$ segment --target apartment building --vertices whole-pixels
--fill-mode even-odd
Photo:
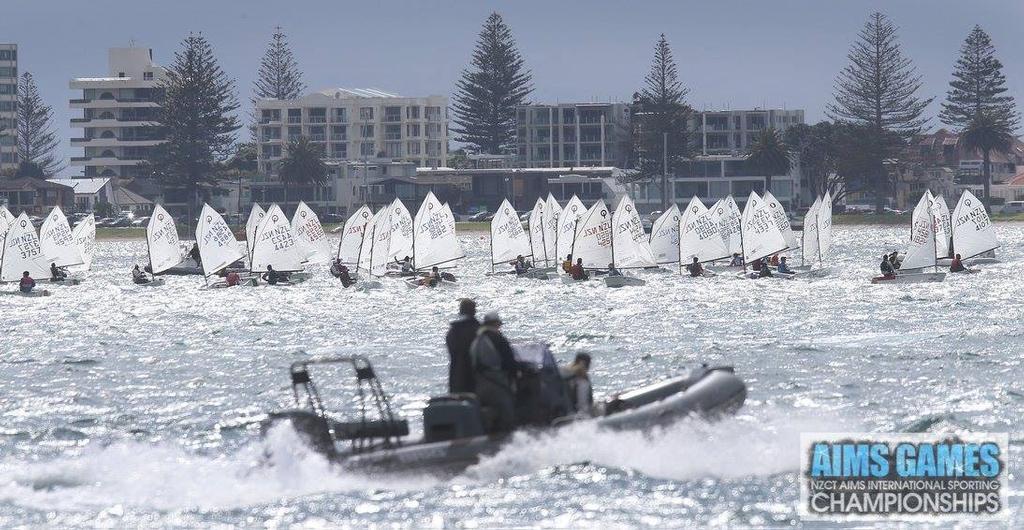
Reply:
[[[766,109],[755,109],[746,110],[724,110],[714,111],[706,110],[695,113],[691,120],[690,128],[695,132],[695,149],[699,155],[734,154],[746,153],[754,143],[761,130],[771,127],[781,132],[793,125],[804,123],[804,110]]]
[[[111,48],[108,52],[108,75],[104,77],[89,77],[75,78],[70,81],[70,89],[81,91],[80,97],[70,100],[70,108],[82,110],[82,116],[70,119],[72,128],[81,129],[82,135],[71,139],[71,146],[84,148],[83,156],[71,157],[70,166],[82,168],[82,176],[90,178],[106,177],[128,180],[144,175],[140,166],[151,150],[164,141],[158,130],[159,97],[161,89],[158,85],[167,73],[164,68],[154,63],[151,48]]]
[[[517,129],[516,148],[519,166],[529,168],[556,167],[628,167],[631,144],[630,112],[628,103],[564,103],[549,105],[538,104],[518,106],[516,114]]]
[[[315,92],[295,100],[260,99],[256,102],[259,146],[258,154],[259,172],[275,176],[278,163],[287,153],[288,143],[303,136],[322,147],[326,160],[330,162],[356,161],[363,163],[410,162],[423,167],[435,167],[444,165],[448,155],[447,96],[406,97],[373,89],[356,89],[334,88]]]
[[[0,171],[16,168],[19,162],[17,152],[16,140],[17,130],[18,72],[17,61],[17,44],[0,44]]]

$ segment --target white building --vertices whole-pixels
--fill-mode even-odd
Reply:
[[[288,143],[303,136],[322,147],[327,161],[332,162],[356,161],[362,163],[410,162],[418,166],[444,166],[448,154],[447,109],[447,96],[405,97],[372,89],[354,89],[334,88],[315,92],[295,100],[260,99],[256,103],[259,125],[258,130],[259,148],[258,153],[259,171],[272,176],[276,174],[277,164],[287,153]]]
[[[71,118],[71,127],[83,129],[82,136],[71,139],[71,146],[84,148],[83,156],[71,158],[71,167],[82,167],[84,177],[108,177],[126,179],[142,176],[139,166],[152,148],[164,141],[157,130],[159,83],[165,74],[165,69],[153,63],[151,48],[110,48],[108,59],[109,69],[107,77],[91,77],[75,78],[70,81],[70,89],[82,90],[81,97],[70,100],[70,108],[82,110],[82,118]]]
[[[701,155],[730,154],[740,154],[748,151],[762,130],[771,127],[782,133],[790,126],[804,123],[804,111],[799,109],[790,110],[782,109],[762,109],[756,108],[747,110],[722,110],[716,111],[706,110],[695,113],[691,123],[691,130],[696,131],[696,141],[697,153]]]
[[[17,60],[17,44],[0,44],[0,171],[11,168],[16,168],[19,162],[17,152],[16,140],[17,130],[18,75]]]
[[[630,105],[623,103],[564,103],[551,105],[536,104],[519,106],[516,113],[518,165],[529,168],[558,167],[626,167],[631,148]]]
[[[74,190],[74,205],[76,211],[93,211],[97,203],[104,202],[114,204],[116,199],[114,186],[111,178],[76,178],[72,179],[49,179],[50,182],[67,186]]]

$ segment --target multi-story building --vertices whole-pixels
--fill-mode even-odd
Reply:
[[[519,105],[516,113],[518,166],[530,168],[555,167],[628,167],[631,147],[630,112],[629,105],[624,103],[566,103],[550,105]]]
[[[804,110],[762,109],[755,109],[749,110],[738,110],[704,111],[696,112],[691,119],[691,130],[695,131],[695,149],[699,155],[734,154],[746,153],[754,143],[761,130],[771,127],[781,132],[790,126],[804,123]]]
[[[151,48],[110,48],[108,59],[108,76],[75,78],[70,81],[70,89],[82,90],[81,97],[69,100],[71,109],[82,109],[82,117],[71,118],[71,127],[83,129],[82,136],[71,139],[71,146],[84,148],[83,156],[71,158],[71,166],[83,168],[83,176],[91,178],[106,177],[128,180],[144,176],[140,166],[150,150],[163,142],[158,127],[160,83],[166,73],[165,69],[153,62]]]
[[[319,91],[294,100],[261,99],[256,102],[259,146],[258,154],[259,172],[275,176],[279,161],[287,155],[288,143],[303,136],[322,147],[326,161],[331,162],[357,161],[361,163],[410,162],[423,167],[444,166],[448,154],[447,111],[447,96],[405,97],[372,89],[352,89],[336,88]]]
[[[17,60],[17,44],[0,44],[0,171],[18,167],[18,159],[16,142],[17,128],[18,75]]]

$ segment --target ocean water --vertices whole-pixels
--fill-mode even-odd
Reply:
[[[647,286],[610,290],[598,282],[580,285],[483,276],[489,265],[486,234],[462,234],[468,257],[458,267],[459,287],[447,290],[410,290],[394,279],[372,293],[345,291],[320,267],[315,278],[296,287],[203,290],[200,277],[169,277],[164,287],[140,288],[130,284],[129,266],[144,259],[144,241],[104,241],[85,284],[53,288],[49,298],[0,297],[0,526],[270,526],[547,527],[800,526],[797,508],[800,433],[825,431],[1010,432],[1011,519],[997,526],[1022,524],[1021,469],[1024,438],[1024,290],[1021,272],[1024,225],[1000,225],[1002,263],[936,285],[871,286],[878,254],[896,249],[906,236],[906,227],[837,227],[830,276],[796,281],[750,281],[722,276],[696,280],[676,274],[645,274]],[[442,339],[459,297],[476,297],[481,311],[498,310],[513,341],[547,341],[562,361],[583,350],[594,355],[593,383],[599,397],[675,374],[701,362],[733,365],[749,386],[749,399],[738,415],[713,423],[691,419],[652,433],[611,433],[581,425],[542,437],[519,436],[502,451],[456,477],[366,475],[339,471],[305,448],[293,432],[280,428],[261,440],[257,424],[266,412],[292,405],[286,367],[295,360],[330,352],[369,355],[400,412],[416,427],[427,397],[445,391],[447,359]],[[339,376],[323,386],[341,390],[349,380]]]

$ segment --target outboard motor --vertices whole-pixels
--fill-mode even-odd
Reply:
[[[472,394],[452,394],[431,398],[423,412],[424,442],[434,442],[479,436],[484,434],[481,411],[478,401]]]

